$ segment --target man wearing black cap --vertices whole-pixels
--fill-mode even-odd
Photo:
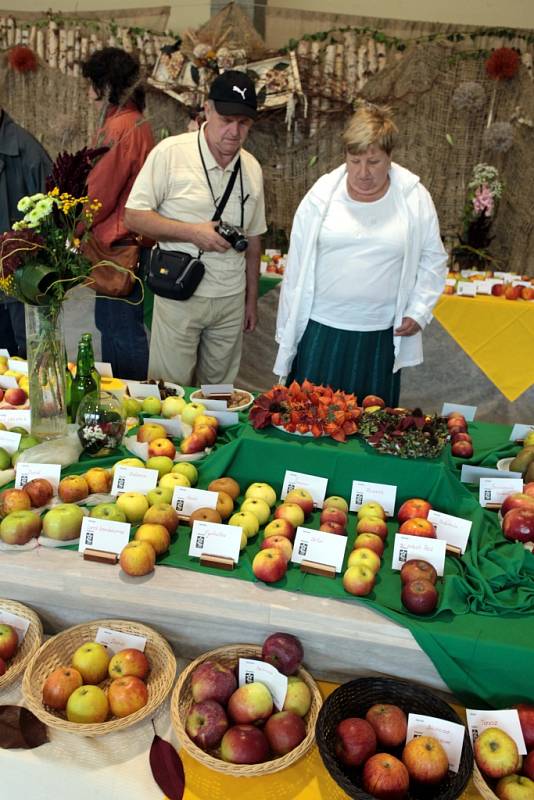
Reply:
[[[149,377],[167,379],[183,385],[233,383],[239,369],[243,331],[253,331],[256,324],[261,235],[266,231],[261,165],[242,146],[257,115],[257,103],[254,85],[246,73],[228,70],[213,81],[205,107],[206,121],[200,130],[165,139],[151,151],[135,182],[126,205],[125,222],[128,228],[156,240],[161,250],[187,254],[202,261],[206,271],[193,296],[184,301],[155,296],[149,363]],[[237,228],[237,238],[212,218],[227,195],[221,217],[225,225]]]

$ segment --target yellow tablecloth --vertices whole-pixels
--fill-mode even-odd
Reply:
[[[442,295],[434,310],[434,315],[449,334],[511,403],[534,384],[534,302],[508,300],[494,296],[461,297],[450,295]]]

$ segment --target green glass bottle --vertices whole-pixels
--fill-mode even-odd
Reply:
[[[76,375],[72,382],[71,393],[71,417],[75,423],[78,409],[81,401],[86,395],[97,391],[97,384],[92,374],[92,366],[94,366],[94,362],[91,357],[91,351],[88,347],[86,342],[80,341],[78,350]]]
[[[72,383],[73,379],[68,364],[68,359],[66,349],[65,350],[65,401],[67,412],[67,422],[72,422],[71,408],[72,394]]]
[[[97,370],[95,366],[93,345],[92,340],[92,335],[89,333],[83,333],[80,340],[86,343],[90,352],[91,362],[92,365],[91,370],[92,374],[97,386],[98,391],[100,391],[101,385],[101,377]]]

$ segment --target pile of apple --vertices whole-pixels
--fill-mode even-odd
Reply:
[[[214,416],[206,414],[206,409],[202,404],[196,403],[185,404],[182,398],[168,398],[162,402],[173,401],[176,405],[181,400],[184,404],[180,417],[183,422],[192,427],[192,432],[181,440],[179,448],[182,454],[188,455],[203,451],[213,446],[217,438],[219,422]],[[166,457],[174,460],[177,449],[164,427],[157,423],[149,422],[141,425],[137,433],[137,442],[148,443],[148,452],[150,457]],[[156,398],[146,398],[159,402]]]
[[[523,486],[523,492],[514,493],[505,498],[501,506],[501,510],[502,520],[501,525],[504,536],[511,541],[516,541],[524,543],[530,542],[534,542],[534,481]]]
[[[266,639],[262,648],[262,660],[276,667],[278,671],[288,676],[288,688],[283,708],[276,712],[271,693],[265,684],[259,682],[247,683],[238,688],[235,670],[219,662],[208,660],[200,664],[191,675],[191,693],[194,700],[185,720],[186,733],[198,747],[216,757],[233,764],[252,765],[285,755],[298,746],[307,735],[305,719],[311,705],[311,692],[306,683],[296,675],[303,657],[302,645],[296,637],[286,633],[274,633]]]
[[[453,456],[467,459],[473,456],[473,450],[472,439],[468,432],[468,427],[466,419],[461,413],[452,411],[447,417],[447,425],[451,443],[451,452]]]
[[[352,553],[349,556],[346,570],[343,577],[343,587],[349,593],[356,596],[366,596],[371,592],[375,584],[376,576],[381,566],[381,560],[384,550],[388,532],[384,508],[377,502],[371,501],[363,504],[358,511],[357,515],[356,536]]]
[[[5,624],[0,624],[0,676],[5,674],[9,666],[8,662],[16,655],[19,643],[17,631],[11,625]]]
[[[95,642],[87,642],[76,649],[72,656],[71,665],[58,667],[45,680],[42,690],[42,701],[47,709],[57,712],[64,712],[68,721],[77,723],[90,724],[106,722],[111,716],[121,718],[128,716],[145,706],[148,700],[148,690],[145,682],[150,670],[150,665],[145,653],[132,648],[124,649],[111,657],[106,646]]]
[[[429,736],[418,736],[406,744],[407,718],[405,712],[398,705],[377,702],[368,709],[364,718],[350,717],[339,722],[336,728],[334,747],[337,758],[346,767],[361,769],[361,781],[364,790],[374,797],[386,800],[402,800],[408,793],[411,784],[430,791],[448,776],[448,757],[442,745],[436,738]],[[400,754],[400,758],[391,754],[389,750]]]
[[[496,727],[485,728],[474,741],[474,757],[480,771],[500,800],[534,800],[534,705],[521,704],[516,707],[528,755],[524,758],[519,754],[516,742],[506,732]]]

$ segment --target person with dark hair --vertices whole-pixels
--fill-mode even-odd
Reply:
[[[133,276],[138,264],[140,248],[138,240],[124,224],[125,204],[136,177],[154,144],[154,138],[148,121],[144,118],[145,92],[141,84],[139,63],[132,55],[119,48],[108,47],[95,51],[82,66],[82,74],[89,82],[89,98],[98,106],[100,113],[100,124],[93,141],[93,146],[108,146],[108,150],[95,165],[88,178],[88,196],[103,203],[95,219],[86,254],[93,264],[106,260],[128,269],[130,273],[122,272],[111,266],[98,266],[93,273],[97,295],[95,303],[95,323],[102,336],[102,360],[111,364],[114,374],[125,378],[145,380],[148,360],[148,343],[143,319],[142,286]],[[100,296],[107,295],[115,299]]]

